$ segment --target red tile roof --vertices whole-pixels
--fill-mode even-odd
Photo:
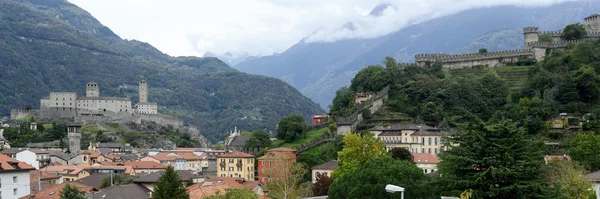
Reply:
[[[27,164],[27,163],[19,161],[8,156],[0,153],[0,172],[9,171],[31,170],[32,170],[36,169],[32,166]]]
[[[258,158],[258,160],[284,160],[291,159],[291,158],[279,152],[273,152],[269,151],[268,153]]]
[[[227,184],[215,184],[202,186],[203,184],[204,183],[199,183],[191,186],[187,188],[190,198],[203,198],[211,196],[217,195],[217,192],[221,194],[221,195],[225,193],[227,189],[233,189],[238,188]]]
[[[439,158],[436,155],[427,153],[412,153],[413,157],[413,161],[417,164],[436,164],[440,162]]]
[[[76,186],[79,190],[81,193],[90,192],[94,193],[98,191],[98,190],[92,187],[80,184],[81,183],[72,182],[68,182],[66,183],[60,184],[43,190],[34,194],[32,194],[19,198],[22,199],[60,199],[60,193],[65,186],[67,185]]]
[[[166,166],[156,162],[150,161],[132,161],[128,162],[101,162],[100,164],[104,166],[130,166],[134,168],[135,169],[162,169],[166,168]]]
[[[41,179],[39,180],[48,180],[53,179],[57,179],[60,177],[57,175],[53,174],[39,170],[30,170],[30,182],[32,183],[37,182],[38,177],[41,173]]]
[[[233,152],[223,154],[216,156],[219,158],[252,158],[255,156],[246,153],[237,151],[233,151]]]

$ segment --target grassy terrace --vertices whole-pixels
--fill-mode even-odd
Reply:
[[[524,85],[527,78],[527,71],[533,66],[503,66],[505,67],[482,68],[460,69],[453,69],[446,72],[450,75],[455,76],[460,76],[464,77],[472,75],[475,76],[481,76],[487,73],[494,73],[506,81],[508,87],[512,90],[519,89]]]
[[[326,134],[330,132],[328,128],[322,128],[324,129],[313,130],[306,133],[306,137],[302,137],[298,139],[291,142],[286,143],[284,140],[277,140],[272,143],[272,148],[279,147],[284,147],[291,148],[298,147],[313,140]]]

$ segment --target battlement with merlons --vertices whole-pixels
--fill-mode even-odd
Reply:
[[[528,49],[524,50],[513,50],[490,52],[483,53],[461,54],[454,55],[440,54],[419,54],[415,55],[415,62],[422,62],[429,61],[434,62],[438,61],[441,62],[464,61],[472,60],[491,59],[503,58],[508,57],[531,56],[534,51]]]
[[[576,40],[562,41],[564,40],[559,41],[545,42],[540,41],[534,42],[528,42],[527,45],[528,47],[533,48],[566,48],[570,46],[568,45],[579,43],[584,41],[587,39],[579,39],[581,40]]]

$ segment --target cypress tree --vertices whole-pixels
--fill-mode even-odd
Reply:
[[[527,134],[523,128],[518,128],[516,124],[509,120],[503,120],[496,123],[485,123],[480,120],[476,120],[460,131],[455,133],[448,140],[452,148],[440,154],[441,163],[437,165],[441,176],[440,185],[448,195],[458,195],[467,190],[473,190],[473,198],[551,198],[558,194],[550,192],[557,190],[541,177],[545,169],[542,143],[534,142],[532,137]]]
[[[189,195],[186,188],[183,184],[178,174],[172,166],[168,166],[163,174],[160,178],[155,186],[153,195],[152,195],[154,199],[188,199]]]

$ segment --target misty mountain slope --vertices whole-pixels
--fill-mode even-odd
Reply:
[[[324,111],[293,87],[278,79],[239,72],[216,58],[181,57],[170,57],[145,42],[122,40],[107,27],[101,24],[84,10],[63,0],[24,0],[18,1],[0,0],[0,80],[0,112],[7,116],[11,108],[21,108],[28,104],[39,108],[39,99],[46,96],[52,91],[75,91],[80,95],[84,94],[85,83],[93,81],[99,83],[101,96],[112,96],[129,97],[137,104],[137,90],[129,88],[119,88],[123,85],[137,85],[138,80],[147,79],[150,87],[149,100],[159,104],[159,112],[177,114],[187,122],[199,126],[203,135],[213,142],[224,139],[227,130],[237,127],[244,130],[266,129],[273,130],[279,119],[290,114],[300,114],[307,118]]]
[[[239,70],[246,72],[280,78],[295,86],[307,96],[324,107],[330,103],[337,89],[348,84],[357,71],[371,64],[380,64],[386,56],[393,56],[400,62],[412,62],[416,53],[447,53],[470,52],[475,49],[486,48],[493,50],[522,49],[522,36],[516,37],[517,31],[521,34],[523,26],[539,26],[541,30],[554,30],[563,28],[568,23],[580,22],[592,13],[599,12],[600,5],[599,1],[585,1],[583,2],[569,2],[546,7],[526,7],[502,6],[474,9],[443,17],[408,27],[388,35],[372,39],[360,39],[344,40],[326,43],[305,43],[301,41],[286,51],[276,56],[267,56],[240,63],[235,67]]]

